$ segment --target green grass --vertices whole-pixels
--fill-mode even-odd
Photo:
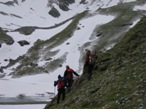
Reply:
[[[9,45],[10,45],[14,42],[11,36],[7,35],[5,31],[0,27],[0,44],[5,43]]]
[[[104,14],[116,16],[116,18],[110,22],[101,26],[97,28],[97,35],[99,31],[102,32],[102,37],[100,37],[99,41],[98,41],[96,49],[98,50],[102,49],[107,46],[114,42],[115,43],[119,42],[120,40],[128,30],[130,25],[134,22],[133,21],[140,17],[142,14],[142,12],[134,11],[133,12],[134,5],[135,7],[134,3],[123,3],[125,4],[120,4],[112,7],[110,8],[102,9],[101,8],[100,13],[106,15]]]
[[[146,102],[145,98],[146,94],[146,86],[145,81],[146,75],[145,71],[146,71],[145,67],[146,65],[146,54],[145,49],[146,43],[145,45],[146,39],[146,25],[145,27],[146,21],[146,17],[143,17],[141,21],[133,28],[129,30],[121,40],[115,47],[108,51],[104,53],[100,54],[99,60],[97,63],[97,68],[95,67],[93,76],[91,81],[87,81],[86,76],[85,78],[84,74],[77,80],[75,82],[71,92],[70,93],[66,95],[66,100],[58,105],[56,105],[56,99],[54,99],[50,104],[52,105],[46,107],[45,109],[61,109],[66,106],[66,109],[120,109],[137,109],[141,107],[142,105],[144,109],[146,107],[145,102]],[[107,66],[103,70],[99,69],[103,65]]]

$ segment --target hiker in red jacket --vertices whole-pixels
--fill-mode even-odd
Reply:
[[[90,50],[87,50],[86,56],[85,57],[85,61],[84,68],[89,66],[89,58],[91,54]]]
[[[72,86],[73,80],[73,74],[76,74],[74,75],[79,76],[76,72],[67,65],[66,68],[65,72],[64,73],[64,77],[66,80],[65,84],[66,83],[67,90],[70,91],[70,87]]]
[[[89,56],[89,60],[88,71],[88,80],[90,80],[92,75],[92,71],[94,67],[94,66],[96,63],[98,56],[97,57],[96,52],[95,52]]]
[[[61,75],[58,75],[58,80],[56,81],[54,81],[54,86],[56,86],[57,84],[58,88],[58,93],[57,100],[57,104],[59,104],[61,95],[62,97],[62,102],[65,98],[65,78],[61,77]]]

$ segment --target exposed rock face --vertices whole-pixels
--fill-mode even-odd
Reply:
[[[59,3],[62,3],[68,5],[76,2],[74,1],[76,0],[59,0]]]
[[[53,6],[52,4],[55,3],[60,6],[59,7],[59,8],[64,11],[68,11],[69,10],[69,6],[68,8],[69,4],[75,3],[75,0],[59,0],[57,1],[48,1],[49,3],[48,2],[48,7],[52,6],[52,8],[49,12],[50,15],[54,17],[59,17],[60,15],[59,11],[54,7]]]
[[[86,0],[81,0],[80,4],[86,4],[87,3]]]
[[[3,4],[8,5],[9,5],[13,6],[14,4],[14,2],[13,1],[9,1]]]
[[[69,9],[67,5],[63,4],[59,4],[59,8],[63,10],[64,11],[68,11]]]
[[[5,43],[8,45],[10,45],[14,43],[14,42],[13,38],[6,34],[6,32],[1,29],[3,28],[0,28],[0,44]],[[0,47],[1,47],[1,46],[0,45]]]
[[[25,0],[22,0],[23,3]]]
[[[31,44],[25,40],[20,40],[22,41],[18,41],[18,43],[22,46]]]
[[[49,12],[50,15],[54,17],[59,17],[60,15],[59,11],[54,7],[52,7],[52,8]]]

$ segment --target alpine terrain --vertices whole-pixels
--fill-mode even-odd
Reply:
[[[0,81],[0,109],[78,109],[146,109],[146,68],[145,70],[146,62],[146,0],[0,0]],[[63,76],[67,65],[71,67],[80,77],[74,76],[74,81],[70,90],[65,96],[65,100],[61,101],[57,105],[57,95],[58,91],[53,82],[58,79],[58,75]],[[88,81],[88,69],[84,67],[86,51],[90,50],[91,53],[96,53],[97,57],[98,57],[93,68],[91,79]]]

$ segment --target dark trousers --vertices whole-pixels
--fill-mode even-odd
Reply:
[[[84,69],[85,68],[89,66],[89,62],[87,60],[84,65]]]
[[[90,80],[92,75],[92,72],[94,65],[89,65],[88,68],[88,80]]]
[[[64,88],[59,88],[58,90],[57,103],[58,104],[59,104],[61,96],[62,96],[62,102],[65,98],[65,88],[63,87]]]
[[[66,82],[67,92],[69,92],[73,82],[73,79],[67,79]]]

